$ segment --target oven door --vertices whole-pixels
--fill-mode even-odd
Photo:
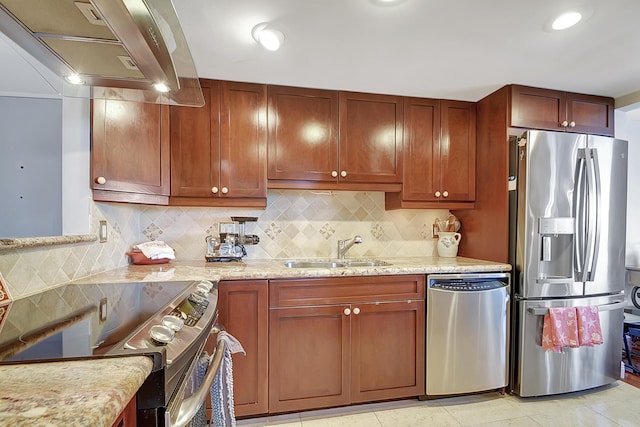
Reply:
[[[192,358],[191,362],[169,402],[165,414],[165,427],[182,427],[187,425],[198,413],[209,395],[212,384],[220,368],[226,348],[225,340],[218,341],[214,352],[207,360],[201,356],[208,341],[217,339],[217,335],[223,328],[217,325],[212,328],[206,340],[203,341],[198,350]]]

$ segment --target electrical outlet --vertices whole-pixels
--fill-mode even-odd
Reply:
[[[107,242],[108,231],[107,230],[107,221],[105,220],[100,220],[99,223],[99,241],[102,243]]]
[[[432,238],[438,238],[438,226],[435,224],[433,224],[432,227]]]

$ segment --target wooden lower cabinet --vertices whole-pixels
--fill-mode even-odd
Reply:
[[[116,420],[112,425],[112,427],[137,427],[137,412],[136,396],[134,396],[129,402],[122,412]]]
[[[274,413],[344,405],[354,403],[424,395],[424,336],[425,313],[424,303],[425,277],[416,275],[312,279],[270,280],[269,339],[269,412]]]
[[[239,340],[247,355],[237,354],[232,355],[233,367],[235,415],[241,417],[268,413],[268,280],[247,280],[245,281],[221,281],[218,288],[219,294],[219,318],[218,323],[224,326],[229,333]],[[209,420],[210,418],[210,401],[207,405]],[[214,349],[208,348],[209,353]]]
[[[346,405],[350,403],[350,318],[344,315],[344,310],[348,309],[350,305],[331,305],[327,306],[270,309],[270,336],[269,375],[270,379],[269,406],[270,412],[300,411],[305,409]]]

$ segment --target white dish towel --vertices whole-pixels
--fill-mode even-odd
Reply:
[[[236,426],[233,392],[233,364],[231,355],[235,353],[240,353],[246,355],[245,350],[237,339],[225,331],[218,333],[217,341],[225,340],[226,344],[225,353],[223,357],[219,371],[215,378],[210,391],[212,407],[212,419],[214,427],[232,427]]]

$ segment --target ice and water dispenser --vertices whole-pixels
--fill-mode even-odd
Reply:
[[[538,219],[538,236],[539,246],[538,269],[538,281],[547,282],[562,282],[573,281],[573,252],[575,231],[574,218],[570,217],[544,217]]]

